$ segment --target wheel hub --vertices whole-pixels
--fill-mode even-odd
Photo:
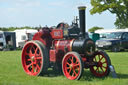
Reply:
[[[73,70],[73,64],[72,64],[69,66],[71,70],[72,68]]]
[[[76,64],[72,63],[74,64],[72,64],[69,66],[71,70],[72,69],[76,69]]]
[[[35,57],[33,55],[31,58],[31,62],[32,60],[34,63]]]
[[[102,62],[99,62],[98,65],[98,67],[102,67]]]

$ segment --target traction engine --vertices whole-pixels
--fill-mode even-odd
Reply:
[[[109,57],[105,52],[101,51],[96,51],[95,46],[95,44],[92,39],[90,39],[85,31],[85,11],[86,7],[84,6],[80,6],[79,8],[78,6],[79,12],[79,22],[80,26],[79,27],[77,21],[78,19],[76,17],[76,21],[70,26],[64,23],[60,23],[56,28],[51,28],[45,27],[40,30],[33,36],[33,40],[27,42],[22,50],[22,65],[25,72],[29,75],[33,76],[37,76],[42,75],[46,73],[48,68],[52,67],[56,70],[54,71],[61,70],[62,70],[64,75],[69,79],[72,80],[79,80],[84,70],[84,68],[89,68],[92,74],[97,77],[104,77],[108,75],[110,71],[109,66],[111,63]]]

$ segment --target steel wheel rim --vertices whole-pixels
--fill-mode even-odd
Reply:
[[[78,75],[79,77],[80,72],[81,68],[80,70],[81,66],[80,68],[80,62],[78,58],[74,55],[72,54],[68,54],[65,58],[63,62],[64,62],[63,66],[63,70],[64,74],[68,79],[73,80],[77,79]]]
[[[106,75],[108,71],[108,62],[105,56],[101,53],[97,53],[93,59],[93,61],[98,63],[97,66],[92,66],[91,69],[94,74],[98,77],[102,77]]]
[[[43,61],[42,57],[42,53],[40,48],[37,44],[30,42],[32,43],[27,43],[24,47],[22,53],[22,64],[25,72],[30,75],[33,76],[35,76],[39,74],[42,68]]]

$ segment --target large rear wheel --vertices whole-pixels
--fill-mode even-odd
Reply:
[[[74,52],[68,52],[64,57],[62,63],[62,69],[64,74],[68,79],[73,80],[79,80],[82,74],[83,70],[83,66],[81,57],[78,53]]]
[[[95,53],[95,54],[93,58],[93,62],[97,63],[97,65],[95,66],[91,66],[90,69],[91,72],[94,76],[99,77],[103,77],[108,76],[108,75],[110,72],[109,66],[111,65],[111,62],[108,55],[104,52],[102,51],[98,51],[96,52]]]
[[[46,72],[48,67],[49,62],[48,59],[48,53],[47,49],[44,45],[44,44],[39,41],[30,41],[26,43],[22,51],[22,65],[25,72],[29,75],[33,76],[37,76],[42,74]]]

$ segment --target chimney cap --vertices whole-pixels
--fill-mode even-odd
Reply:
[[[79,6],[78,9],[81,10],[85,10],[86,8],[86,6]]]

